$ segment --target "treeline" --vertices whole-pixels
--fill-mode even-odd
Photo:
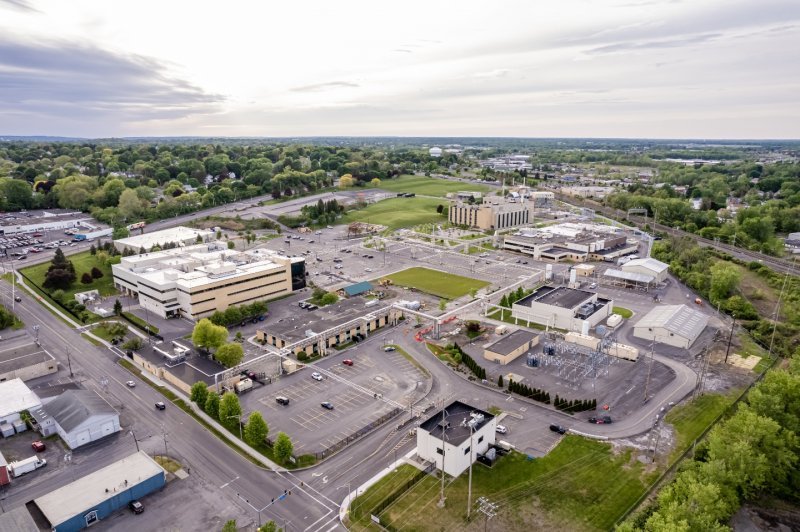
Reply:
[[[251,304],[238,306],[232,306],[223,311],[216,311],[208,318],[212,323],[219,326],[229,326],[238,324],[242,322],[263,316],[268,311],[267,302],[258,301]]]
[[[449,344],[444,348],[458,364],[463,363],[478,379],[486,379],[486,370],[478,364],[471,356],[464,352],[462,348],[456,343],[452,344]]]
[[[800,340],[800,312],[795,311],[800,303],[800,280],[793,276],[786,277],[773,271],[759,262],[746,263],[708,248],[701,248],[692,238],[685,237],[679,239],[673,238],[655,243],[652,252],[654,257],[668,264],[672,273],[688,286],[706,298],[722,311],[735,316],[737,320],[761,346],[773,345],[773,352],[785,357],[792,356]],[[746,297],[742,291],[742,267],[757,275],[776,293],[782,291],[781,312],[776,324],[772,316],[763,316]],[[766,296],[757,292],[759,298]]]
[[[532,388],[524,384],[509,380],[508,386],[508,390],[513,393],[547,404],[551,403],[550,393],[536,388]]]
[[[321,199],[316,204],[303,206],[301,209],[301,215],[297,216],[292,216],[282,215],[278,217],[278,221],[292,228],[311,224],[320,225],[327,225],[335,223],[336,218],[345,210],[344,206],[339,204],[336,199],[325,201]]]
[[[622,532],[636,531],[657,532],[667,530],[679,530],[718,531],[729,530],[728,522],[743,502],[755,502],[770,497],[776,497],[794,504],[800,503],[800,470],[798,464],[800,449],[800,407],[800,356],[794,356],[785,369],[772,370],[750,392],[745,403],[739,405],[734,414],[711,430],[706,440],[697,447],[694,458],[683,464],[675,479],[659,493],[655,503],[618,528]]]

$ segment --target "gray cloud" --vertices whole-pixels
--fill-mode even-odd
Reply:
[[[345,88],[356,88],[360,86],[355,83],[343,81],[331,81],[333,82],[328,82],[308,85],[295,87],[290,89],[293,92],[318,92],[330,89]]]
[[[586,53],[591,54],[604,54],[624,52],[639,50],[675,48],[708,42],[717,39],[723,35],[717,33],[710,34],[690,35],[670,39],[656,40],[640,42],[623,42],[606,45],[587,50]]]
[[[407,49],[397,48],[392,50],[393,52],[404,53],[412,53],[412,51]]]
[[[28,0],[0,0],[0,6],[4,5],[18,10],[24,11],[41,12],[34,7]]]
[[[84,130],[87,123],[101,120],[115,126],[120,122],[155,119],[176,119],[198,112],[213,112],[223,99],[220,95],[209,94],[185,81],[171,77],[163,64],[153,59],[139,56],[121,55],[109,51],[68,42],[35,43],[14,41],[4,35],[0,40],[0,114],[9,127],[9,117],[22,117],[19,123],[25,123],[25,115],[35,116],[41,119],[76,120],[76,130]]]

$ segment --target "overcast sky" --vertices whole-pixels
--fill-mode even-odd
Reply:
[[[717,138],[800,138],[800,0],[655,0],[399,1],[189,1],[0,0],[0,134],[86,136],[302,136],[325,135]]]

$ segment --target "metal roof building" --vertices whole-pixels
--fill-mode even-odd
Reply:
[[[629,271],[616,270],[612,269],[607,269],[603,274],[602,279],[603,283],[608,285],[621,286],[640,288],[647,288],[655,282],[655,277],[651,275]]]
[[[12,509],[10,509],[0,514],[0,532],[40,532],[40,530],[26,508],[22,506]]]
[[[31,414],[40,426],[40,430],[44,436],[57,432],[72,450],[73,449],[119,431],[119,413],[94,391],[82,390],[68,390],[45,406],[31,411]]]
[[[164,486],[166,481],[165,470],[144,452],[137,452],[34,500],[35,505],[47,521],[51,529],[57,532],[70,532],[83,529],[109,516],[117,510],[126,506],[130,501],[138,499]]]
[[[351,297],[362,294],[368,292],[373,288],[371,283],[365,281],[346,286],[341,289],[347,297]]]
[[[637,322],[634,327],[634,336],[641,338],[688,349],[696,340],[705,329],[709,320],[708,316],[685,305],[665,305],[656,307]]]
[[[623,271],[643,274],[653,276],[658,282],[662,282],[665,280],[668,273],[669,266],[666,264],[653,258],[647,257],[648,258],[634,259],[629,261],[621,266]]]

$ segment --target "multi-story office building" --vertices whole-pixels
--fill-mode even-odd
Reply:
[[[119,264],[112,266],[115,287],[122,292],[137,297],[142,307],[164,318],[180,316],[195,320],[210,316],[213,312],[235,306],[271,299],[305,287],[305,263],[303,258],[289,258],[274,251],[261,249],[243,251],[230,250],[216,242],[124,257]]]
[[[534,204],[528,201],[520,201],[513,199],[507,200],[499,198],[486,198],[482,204],[471,204],[461,201],[452,202],[449,209],[448,218],[449,222],[456,225],[463,225],[482,230],[499,230],[534,223]]]

